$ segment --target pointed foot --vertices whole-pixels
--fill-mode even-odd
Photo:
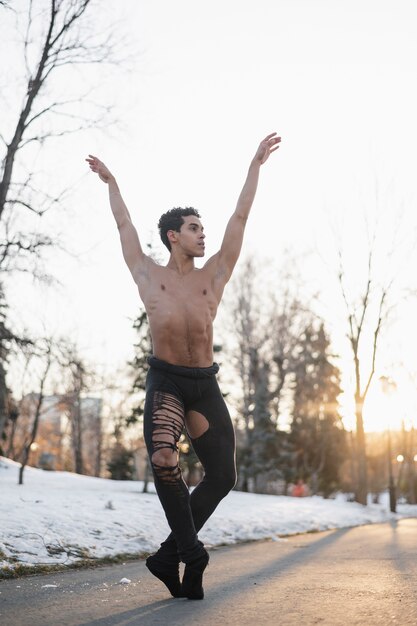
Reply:
[[[185,597],[180,580],[178,567],[165,565],[154,555],[146,558],[146,565],[150,572],[157,578],[164,583],[173,597],[178,598]]]
[[[204,598],[204,590],[202,584],[204,570],[206,569],[209,561],[209,555],[205,550],[203,555],[196,560],[186,564],[185,567],[182,583],[182,588],[183,596],[193,600],[200,600]]]

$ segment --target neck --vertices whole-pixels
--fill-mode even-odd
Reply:
[[[195,269],[194,258],[186,255],[176,254],[172,250],[171,255],[166,267],[177,272],[178,274],[183,275],[187,274],[191,272]]]

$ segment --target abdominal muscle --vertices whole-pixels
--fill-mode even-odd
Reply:
[[[152,338],[154,355],[158,358],[172,364],[193,367],[210,367],[213,362],[213,327],[212,310],[206,297],[201,303],[201,298],[196,298],[197,302],[182,300],[172,299],[165,294],[152,302],[152,306],[147,306],[147,310]]]

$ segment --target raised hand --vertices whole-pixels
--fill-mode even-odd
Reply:
[[[89,164],[90,168],[93,172],[97,173],[99,177],[103,182],[107,183],[114,177],[109,170],[102,161],[101,161],[96,157],[90,154],[88,159],[87,157],[86,160]]]
[[[272,152],[276,151],[279,147],[279,143],[281,142],[281,137],[278,137],[276,132],[270,134],[261,142],[255,155],[254,160],[259,161],[261,165],[266,162]]]

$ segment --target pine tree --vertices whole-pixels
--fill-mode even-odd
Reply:
[[[7,325],[7,316],[6,318],[7,307],[4,296],[4,291],[0,282],[0,453],[4,453],[2,447],[5,437],[5,430],[7,422],[10,418],[17,419],[16,409],[13,405],[10,391],[7,386],[6,378],[7,370],[7,363],[11,348],[12,341],[16,344],[22,344],[27,343],[27,340],[20,340],[14,336]]]
[[[260,359],[255,352],[252,356],[253,401],[250,406],[249,425],[247,432],[247,443],[243,452],[247,476],[252,480],[255,493],[266,493],[271,492],[270,484],[282,478],[287,483],[289,478],[290,464],[288,443],[286,434],[278,429],[271,410],[273,395],[270,390],[270,365],[268,361]]]
[[[133,327],[139,337],[134,345],[135,355],[133,360],[130,364],[133,370],[134,376],[132,387],[132,392],[138,394],[138,404],[135,406],[127,420],[127,425],[137,423],[142,417],[144,412],[146,379],[148,368],[147,357],[152,354],[153,350],[148,318],[144,309],[134,321]]]
[[[267,491],[267,483],[277,477],[276,465],[276,461],[278,454],[277,445],[276,430],[272,421],[269,409],[270,394],[268,389],[269,377],[269,367],[267,363],[261,362],[258,367],[258,374],[254,394],[254,399],[252,416],[253,422],[253,427],[250,431],[250,456],[251,460],[250,467],[250,474],[254,480],[255,492],[259,493]]]
[[[340,466],[347,453],[345,434],[338,411],[338,397],[341,393],[339,369],[331,362],[330,343],[322,323],[317,331],[312,325],[307,327],[300,342],[295,370],[293,415],[290,439],[294,448],[296,477],[309,482],[312,493],[322,493],[326,498],[338,487]]]
[[[111,479],[116,480],[132,480],[134,472],[134,457],[133,452],[129,451],[121,442],[116,442],[116,444],[112,451],[111,458],[107,465],[107,468],[110,473]]]

